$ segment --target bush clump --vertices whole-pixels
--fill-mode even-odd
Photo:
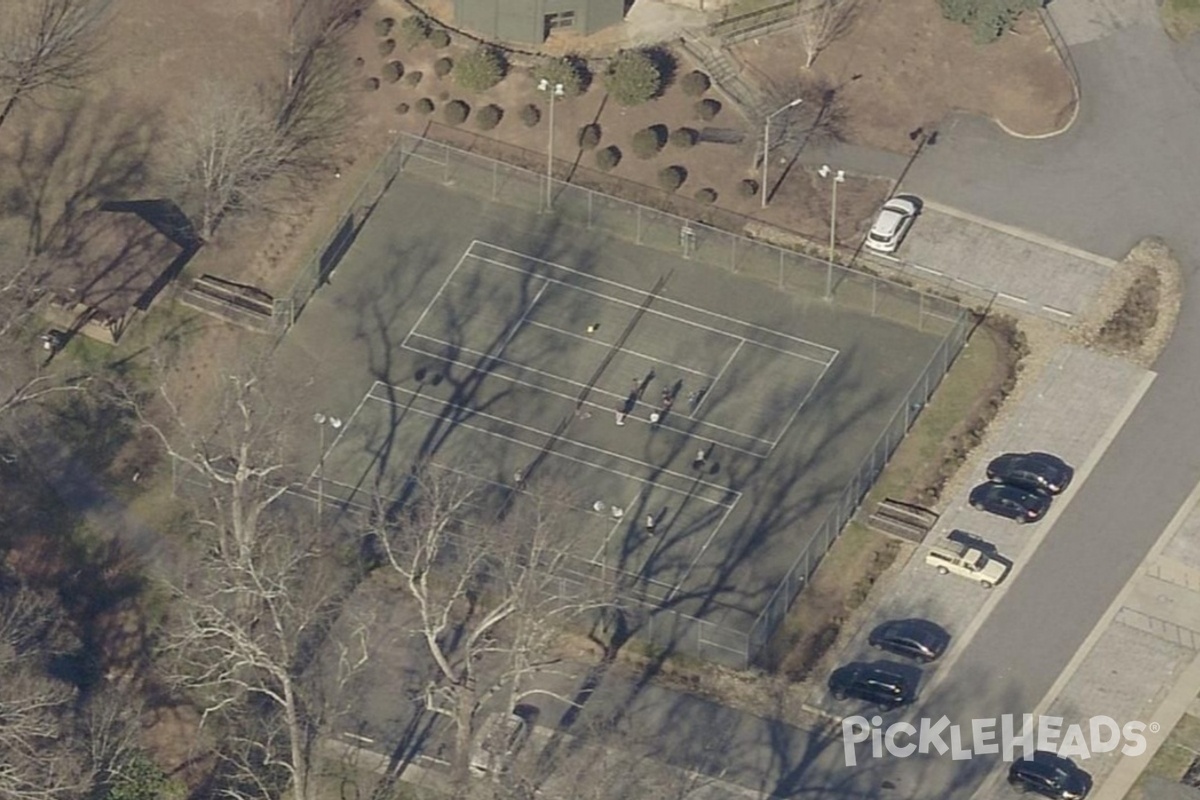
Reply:
[[[699,133],[694,129],[686,127],[681,127],[671,132],[669,141],[674,146],[678,148],[685,149],[695,146],[699,140]]]
[[[695,104],[695,110],[698,117],[704,121],[712,121],[722,109],[722,105],[718,100],[711,98],[706,98],[699,101]]]
[[[694,196],[696,200],[706,204],[714,204],[718,198],[718,193],[712,188],[705,187],[697,190]]]
[[[400,38],[406,47],[410,49],[418,46],[429,38],[431,31],[431,26],[425,18],[414,14],[404,19],[400,26]]]
[[[527,127],[531,128],[536,126],[540,122],[541,116],[541,111],[535,104],[527,104],[521,108],[518,115],[522,123]]]
[[[386,37],[392,30],[396,20],[390,17],[385,17],[375,22],[374,27],[376,34],[382,37]]]
[[[475,121],[478,128],[485,131],[492,130],[499,124],[503,117],[503,109],[494,104],[488,104],[477,111],[475,115]]]
[[[757,180],[747,178],[740,181],[738,185],[738,194],[745,198],[749,198],[757,196],[759,192],[760,186]]]
[[[430,45],[436,49],[444,49],[451,44],[451,39],[449,33],[444,29],[439,28],[431,31],[427,39]]]
[[[616,167],[621,162],[622,154],[618,147],[611,145],[597,151],[595,156],[596,166],[601,170],[607,172]]]
[[[394,60],[387,63],[384,68],[384,76],[389,82],[394,83],[399,81],[404,76],[404,65],[398,60]]]
[[[580,148],[589,150],[594,149],[599,145],[602,137],[602,133],[600,125],[596,123],[591,123],[581,127],[578,136],[578,143]]]
[[[359,56],[354,59],[354,65],[356,69],[361,71],[365,66],[366,62],[363,57]]]
[[[638,158],[647,159],[654,157],[661,150],[663,143],[657,131],[653,128],[645,128],[635,132],[632,138],[632,148],[634,153]]]
[[[379,55],[387,57],[396,49],[396,40],[388,38],[380,41],[378,44],[378,49]]]
[[[415,70],[407,73],[404,77],[404,81],[406,85],[415,87],[420,83],[423,77],[423,72],[419,70]]]
[[[496,85],[505,77],[508,67],[500,51],[490,46],[481,45],[459,59],[454,71],[455,82],[461,87],[469,91],[482,92]]]
[[[1028,10],[1034,10],[1044,5],[1045,0],[939,0],[943,16],[949,20],[962,23],[971,28],[973,39],[977,44],[986,44],[999,39],[1001,35],[1012,29],[1022,12]]]
[[[679,85],[684,94],[691,97],[698,97],[704,94],[711,86],[711,82],[709,78],[705,73],[697,70],[688,73],[681,78]]]
[[[438,77],[443,78],[451,73],[455,66],[453,60],[448,57],[443,57],[436,60],[433,65],[434,74]]]
[[[381,83],[379,77],[369,77],[363,80],[363,88],[368,91],[374,91],[380,88]]]
[[[402,102],[397,105],[395,109],[396,113],[402,116],[408,114],[410,110],[410,107],[408,103],[404,103]]]
[[[457,99],[446,104],[443,110],[443,116],[446,123],[452,126],[460,125],[466,121],[470,113],[470,107],[466,102]]]
[[[540,63],[531,70],[531,77],[537,82],[544,80],[550,85],[558,84],[562,85],[564,95],[568,97],[580,96],[591,82],[591,74],[585,61],[577,56],[568,55],[547,60]]]
[[[674,191],[681,187],[687,178],[687,172],[684,167],[677,165],[673,165],[661,169],[658,174],[658,181],[660,186],[667,191]]]
[[[436,107],[434,101],[427,97],[425,97],[418,100],[415,105],[415,108],[417,112],[423,115],[428,115],[433,113]]]
[[[621,52],[611,60],[604,76],[605,85],[615,102],[623,106],[634,106],[647,102],[658,94],[662,87],[663,79],[658,67],[649,54],[641,50],[629,50]]]

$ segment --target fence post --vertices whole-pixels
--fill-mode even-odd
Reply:
[[[872,294],[871,315],[874,316],[877,314],[877,297],[879,280],[876,278],[872,278]]]
[[[782,291],[785,285],[784,282],[785,256],[785,252],[781,247],[779,250],[779,287]]]
[[[737,243],[738,237],[735,235],[730,235],[731,245],[731,273],[737,274]]]
[[[590,229],[593,225],[593,203],[594,193],[591,189],[586,189],[587,195],[587,227]]]
[[[492,190],[491,197],[494,202],[498,197],[498,175],[499,161],[492,161]]]
[[[640,205],[636,205],[636,212],[635,214],[636,224],[635,243],[640,245],[642,242],[642,208]]]
[[[833,283],[833,265],[831,261],[827,265],[827,274],[825,298],[826,301],[832,301]]]
[[[919,292],[918,321],[918,331],[923,332],[923,321],[925,313],[925,292]]]

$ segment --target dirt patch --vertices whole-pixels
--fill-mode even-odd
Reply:
[[[1036,14],[1023,14],[1014,31],[991,45],[974,45],[969,27],[943,19],[935,0],[864,0],[849,32],[819,55],[810,72],[826,80],[846,109],[846,136],[853,142],[905,153],[912,151],[911,130],[936,128],[952,111],[967,111],[981,114],[1022,135],[1043,135],[1062,129],[1074,112],[1075,97],[1071,79]],[[795,31],[785,31],[736,45],[732,50],[753,77],[783,96],[797,73],[803,73],[803,49]]]
[[[1181,271],[1179,263],[1162,240],[1146,239],[1135,246],[1125,258],[1114,267],[1112,276],[1101,292],[1098,300],[1076,332],[1076,338],[1080,343],[1110,354],[1125,357],[1141,366],[1148,367],[1154,362],[1173,332],[1181,305]]]

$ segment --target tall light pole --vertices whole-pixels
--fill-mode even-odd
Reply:
[[[550,210],[552,203],[553,157],[554,131],[554,106],[556,98],[564,96],[564,86],[560,83],[552,84],[545,79],[541,79],[537,88],[549,95],[547,162],[546,177],[546,211]]]
[[[323,474],[325,459],[325,431],[327,425],[335,430],[340,429],[343,423],[341,419],[318,412],[313,415],[313,421],[319,426],[319,460],[317,474],[317,501],[316,512],[318,526],[321,522],[323,507]]]
[[[830,224],[829,255],[828,260],[831,267],[835,257],[836,235],[837,191],[838,184],[845,182],[845,170],[833,170],[827,165],[822,165],[817,173],[823,178],[830,178],[832,182],[832,202]]]
[[[768,203],[768,172],[770,129],[771,122],[774,117],[783,112],[799,105],[803,102],[803,98],[797,98],[786,104],[775,111],[767,115],[764,125],[764,139],[763,143],[761,205],[765,209]]]

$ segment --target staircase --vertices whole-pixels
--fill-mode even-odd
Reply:
[[[763,91],[742,77],[743,72],[728,53],[723,48],[701,32],[685,31],[682,40],[682,49],[700,64],[709,76],[714,86],[728,98],[753,123],[762,122],[770,111],[770,102]]]

